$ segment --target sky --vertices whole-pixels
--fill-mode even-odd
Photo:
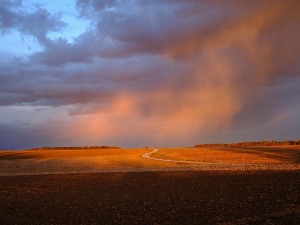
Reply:
[[[123,147],[166,146],[191,146],[202,143],[224,143],[267,140],[299,140],[300,136],[300,1],[296,0],[249,1],[229,0],[79,0],[48,1],[44,0],[0,0],[0,149],[21,149],[48,146],[114,145]]]

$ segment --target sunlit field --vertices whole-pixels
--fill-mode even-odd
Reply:
[[[213,224],[259,224],[299,224],[300,220],[299,178],[300,164],[300,148],[291,146],[281,147],[170,148],[154,149],[141,148],[137,149],[124,149],[44,150],[0,151],[0,224]]]
[[[152,150],[146,148],[132,149],[96,149],[74,150],[34,150],[12,151],[0,151],[0,175],[33,174],[48,174],[71,173],[100,172],[117,171],[121,172],[126,171],[184,170],[249,170],[253,169],[258,170],[273,169],[271,170],[293,169],[300,169],[300,148],[288,146],[284,147],[251,147],[194,148],[163,148],[151,155],[152,158],[161,160],[155,160],[143,158],[142,155]],[[171,162],[166,160],[173,160],[177,162]]]
[[[201,148],[168,148],[162,149],[158,152],[153,154],[153,157],[161,158],[166,159],[181,160],[190,161],[198,161],[210,163],[233,164],[270,164],[291,163],[295,163],[300,162],[300,147],[283,146],[275,147],[230,147],[208,148],[205,147]]]
[[[62,173],[94,172],[101,171],[122,171],[149,170],[152,168],[158,168],[172,166],[172,163],[158,162],[144,159],[140,156],[149,150],[145,149],[107,149],[91,150],[87,149],[85,150],[37,150],[15,151],[8,151],[0,152],[0,174],[17,174]]]

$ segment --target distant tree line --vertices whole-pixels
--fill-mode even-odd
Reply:
[[[226,144],[199,144],[193,146],[195,147],[215,147],[238,146],[275,146],[292,145],[300,145],[300,140],[296,141],[265,141],[247,142],[234,143]]]
[[[32,148],[32,150],[82,150],[99,149],[120,149],[120,147],[114,146],[64,146],[62,147],[46,147]]]

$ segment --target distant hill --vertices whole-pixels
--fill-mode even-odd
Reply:
[[[195,147],[213,147],[236,146],[275,146],[292,145],[300,145],[300,140],[296,141],[265,141],[247,142],[234,143],[226,144],[197,144],[193,146]]]
[[[64,146],[62,147],[46,147],[32,148],[32,150],[82,150],[99,149],[121,149],[120,147],[114,146]]]

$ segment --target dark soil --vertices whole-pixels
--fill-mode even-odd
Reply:
[[[288,172],[272,172],[267,172],[141,172],[119,173],[78,174],[56,175],[22,176],[0,177],[0,224],[225,224],[251,224],[255,225],[266,224],[300,224],[300,171]]]

